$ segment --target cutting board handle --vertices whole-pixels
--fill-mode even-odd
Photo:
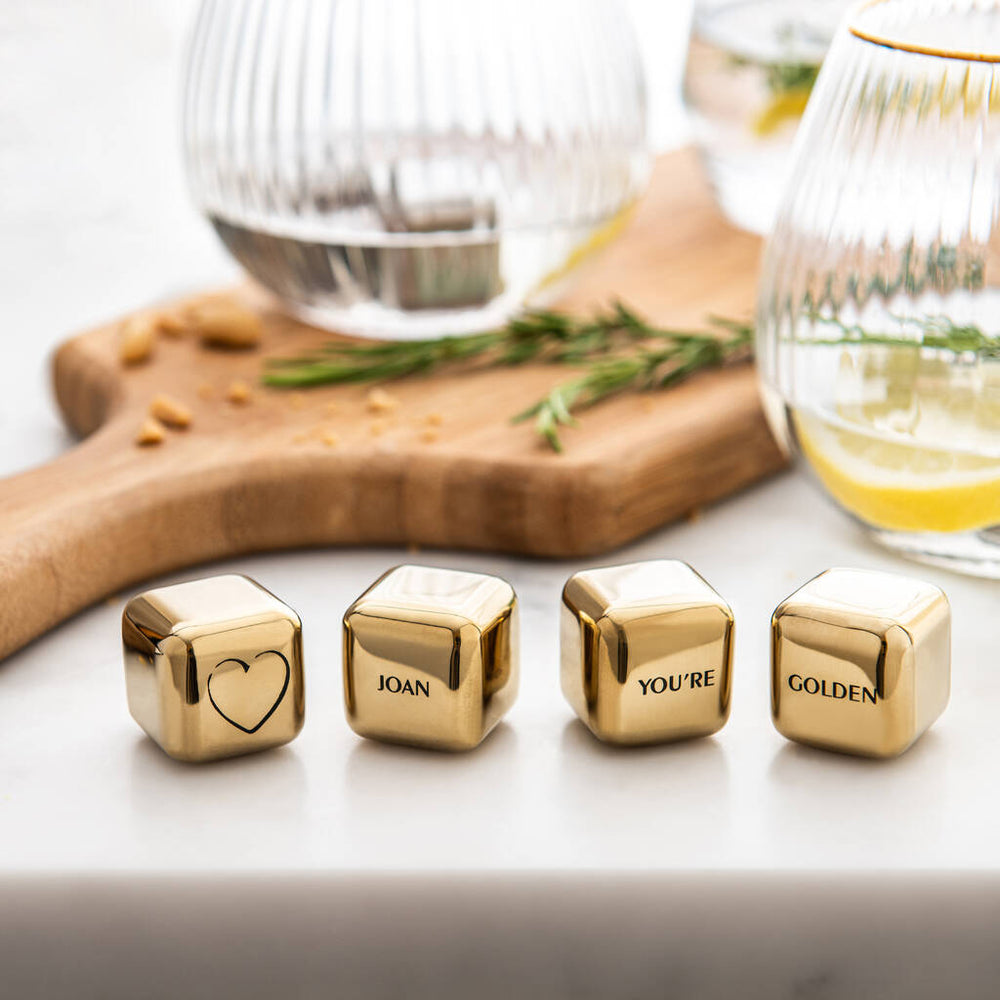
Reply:
[[[164,455],[130,446],[107,448],[106,436],[121,436],[118,428],[108,426],[48,464],[0,481],[0,659],[66,618],[142,576],[152,575],[176,562],[157,522],[162,520],[163,505],[156,495],[155,483],[164,466]],[[127,555],[133,548],[137,550],[135,560]]]

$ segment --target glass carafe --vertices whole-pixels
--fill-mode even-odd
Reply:
[[[231,252],[250,274],[311,321],[348,331],[398,338],[436,335],[494,326],[527,301],[542,301],[584,255],[614,233],[647,181],[646,108],[642,70],[627,13],[617,0],[299,0],[203,0],[191,41],[184,108],[185,163],[193,196]]]

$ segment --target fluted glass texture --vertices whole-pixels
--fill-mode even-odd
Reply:
[[[758,303],[758,359],[769,417],[781,440],[799,453],[828,492],[882,541],[907,554],[985,575],[1000,575],[1000,168],[1000,4],[993,0],[883,0],[858,7],[841,25],[821,72],[796,142],[791,179],[763,263]]]
[[[184,107],[186,167],[194,197],[233,254],[251,274],[306,317],[347,330],[395,337],[426,336],[490,326],[560,282],[583,255],[616,230],[616,222],[640,194],[648,175],[645,93],[640,61],[626,10],[613,0],[306,0],[203,0],[191,40]]]

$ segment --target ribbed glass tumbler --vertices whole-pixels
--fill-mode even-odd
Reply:
[[[630,22],[618,0],[282,0],[203,0],[191,40],[184,107],[186,169],[195,200],[244,269],[309,320],[347,331],[396,338],[432,336],[493,326],[564,277],[586,250],[601,243],[641,192],[648,176],[644,80]]]
[[[769,417],[785,446],[798,451],[826,491],[884,544],[915,557],[983,575],[1000,576],[1000,97],[1000,3],[992,0],[878,0],[858,7],[842,25],[822,68],[797,141],[792,174],[764,260],[758,303],[758,359]]]

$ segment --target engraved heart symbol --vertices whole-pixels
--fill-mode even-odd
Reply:
[[[227,658],[216,665],[207,683],[208,696],[213,707],[226,721],[244,733],[251,734],[259,730],[279,706],[286,692],[290,677],[290,666],[286,657],[273,649],[256,654],[251,664],[239,658]]]

